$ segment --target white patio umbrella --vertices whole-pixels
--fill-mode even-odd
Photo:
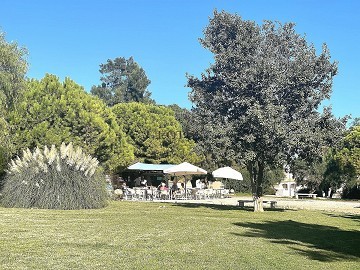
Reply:
[[[163,170],[164,173],[167,174],[174,176],[178,176],[195,175],[200,175],[207,174],[207,171],[190,163],[185,162],[178,165],[176,165],[167,169]],[[187,195],[186,178],[185,181],[185,196],[187,196]]]
[[[241,173],[237,171],[230,167],[222,167],[212,172],[212,175],[216,178],[222,178],[239,180],[243,180],[243,177]]]
[[[213,177],[218,178],[232,179],[239,180],[243,180],[243,177],[241,173],[230,167],[222,167],[212,172]]]
[[[165,174],[169,174],[175,176],[193,175],[206,174],[207,174],[207,171],[201,168],[186,162],[185,162],[178,165],[175,165],[167,169],[163,170],[163,171]]]

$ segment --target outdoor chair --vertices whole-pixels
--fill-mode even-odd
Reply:
[[[216,191],[212,189],[205,189],[204,192],[204,197],[207,199],[213,199],[215,197]]]
[[[136,188],[134,189],[135,191],[135,195],[136,199],[141,200],[145,200],[146,198],[145,194],[145,190],[143,189]]]
[[[161,190],[160,193],[160,199],[163,200],[169,199],[169,191],[167,190]]]
[[[200,200],[202,199],[206,199],[206,190],[204,189],[199,189],[198,191],[197,189],[196,198]]]
[[[222,195],[223,193],[223,197],[225,198],[229,198],[230,196],[229,197],[230,193],[230,190],[228,189],[224,189]]]
[[[174,191],[173,196],[174,199],[185,199],[185,191],[183,190],[176,190],[178,191]]]
[[[135,196],[135,191],[133,189],[127,188],[125,191],[125,199],[127,200],[131,200],[136,199]]]
[[[147,191],[147,199],[149,200],[153,200],[157,198],[158,190],[156,188],[152,187],[150,187]]]

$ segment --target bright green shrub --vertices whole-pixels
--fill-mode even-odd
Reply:
[[[118,125],[123,127],[124,132],[130,137],[129,142],[134,146],[134,150],[136,160],[152,163],[180,163],[184,161],[197,164],[202,159],[194,152],[195,143],[183,136],[181,124],[176,119],[173,110],[164,106],[149,104],[145,104],[138,102],[120,103],[112,107],[112,112],[115,114]]]
[[[6,177],[1,200],[3,205],[7,207],[40,208],[55,209],[83,209],[104,207],[106,203],[105,181],[98,169],[98,160],[86,154],[78,146],[75,150],[71,143],[67,145],[63,143],[58,151],[54,145],[49,149],[46,145],[43,151],[37,148],[32,152],[28,149],[24,151],[22,157],[11,161]]]

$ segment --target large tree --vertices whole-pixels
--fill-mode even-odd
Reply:
[[[329,51],[324,43],[321,53],[317,55],[315,47],[307,42],[305,38],[295,32],[293,23],[282,24],[278,22],[265,21],[263,25],[259,25],[252,21],[243,20],[240,16],[222,12],[215,12],[204,32],[204,38],[200,39],[202,45],[214,54],[214,62],[199,79],[189,75],[188,86],[192,88],[190,96],[196,113],[214,127],[213,132],[218,133],[218,125],[227,127],[227,134],[232,146],[231,158],[246,165],[252,184],[252,191],[255,202],[255,211],[263,211],[262,200],[265,168],[278,167],[299,157],[312,161],[321,155],[322,147],[327,144],[334,144],[339,138],[343,123],[333,117],[328,107],[319,113],[319,107],[322,101],[330,97],[333,77],[337,72],[337,62],[331,62]]]
[[[16,147],[15,154],[21,154],[21,150],[28,148],[32,149],[38,146],[49,145],[53,145],[60,146],[62,142],[68,143],[72,142],[76,146],[82,147],[86,153],[95,156],[105,167],[108,171],[116,171],[127,165],[133,161],[133,148],[127,141],[127,137],[121,128],[117,123],[114,115],[104,102],[86,93],[83,88],[67,77],[64,82],[60,82],[56,76],[52,75],[47,75],[41,80],[31,80],[28,84],[28,89],[23,96],[22,101],[18,104],[17,109],[10,114],[9,121],[12,133],[12,139]]]
[[[26,59],[27,55],[27,51],[24,47],[19,47],[17,43],[13,42],[9,43],[5,40],[5,35],[0,29],[0,189],[1,187],[1,179],[9,159],[9,153],[11,152],[12,144],[10,139],[9,126],[7,122],[8,113],[13,110],[21,94],[24,90],[25,78],[25,74],[27,70],[27,63]]]
[[[152,103],[153,101],[150,97],[151,94],[147,88],[151,81],[147,77],[145,71],[136,63],[132,57],[128,59],[121,57],[113,60],[107,60],[107,63],[100,65],[101,81],[101,85],[93,86],[91,90],[92,94],[97,96],[104,100],[107,105],[112,106],[119,103],[128,102],[137,102]]]
[[[133,102],[120,104],[115,105],[112,110],[116,116],[119,125],[123,126],[125,133],[131,138],[130,141],[135,149],[135,156],[138,161],[154,163],[179,163],[186,161],[193,163],[197,163],[200,161],[199,156],[194,152],[195,142],[184,137],[182,132],[182,128],[179,122],[175,119],[174,112],[170,109],[164,106],[160,106],[151,104],[146,104]]]
[[[5,36],[3,32],[0,31],[0,116],[4,114],[7,111],[13,108],[16,102],[24,88],[25,76],[27,69],[27,60],[26,62],[27,51],[26,49],[18,46],[16,42],[9,43],[5,40]]]

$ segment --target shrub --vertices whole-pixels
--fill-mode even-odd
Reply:
[[[102,175],[99,171],[97,159],[85,154],[78,146],[75,150],[71,143],[67,145],[63,143],[58,151],[53,144],[52,148],[45,147],[42,152],[38,147],[32,152],[28,149],[24,151],[22,158],[17,158],[11,161],[6,176],[1,200],[3,205],[7,207],[39,208],[54,209],[83,209],[104,207],[106,203],[105,181]]]
[[[345,186],[342,193],[342,198],[347,199],[360,199],[360,185],[358,184],[351,185],[347,184],[349,185],[345,185]]]
[[[5,170],[7,162],[7,157],[5,151],[5,150],[1,145],[0,147],[0,191],[1,191],[3,184],[3,178],[5,175]]]

